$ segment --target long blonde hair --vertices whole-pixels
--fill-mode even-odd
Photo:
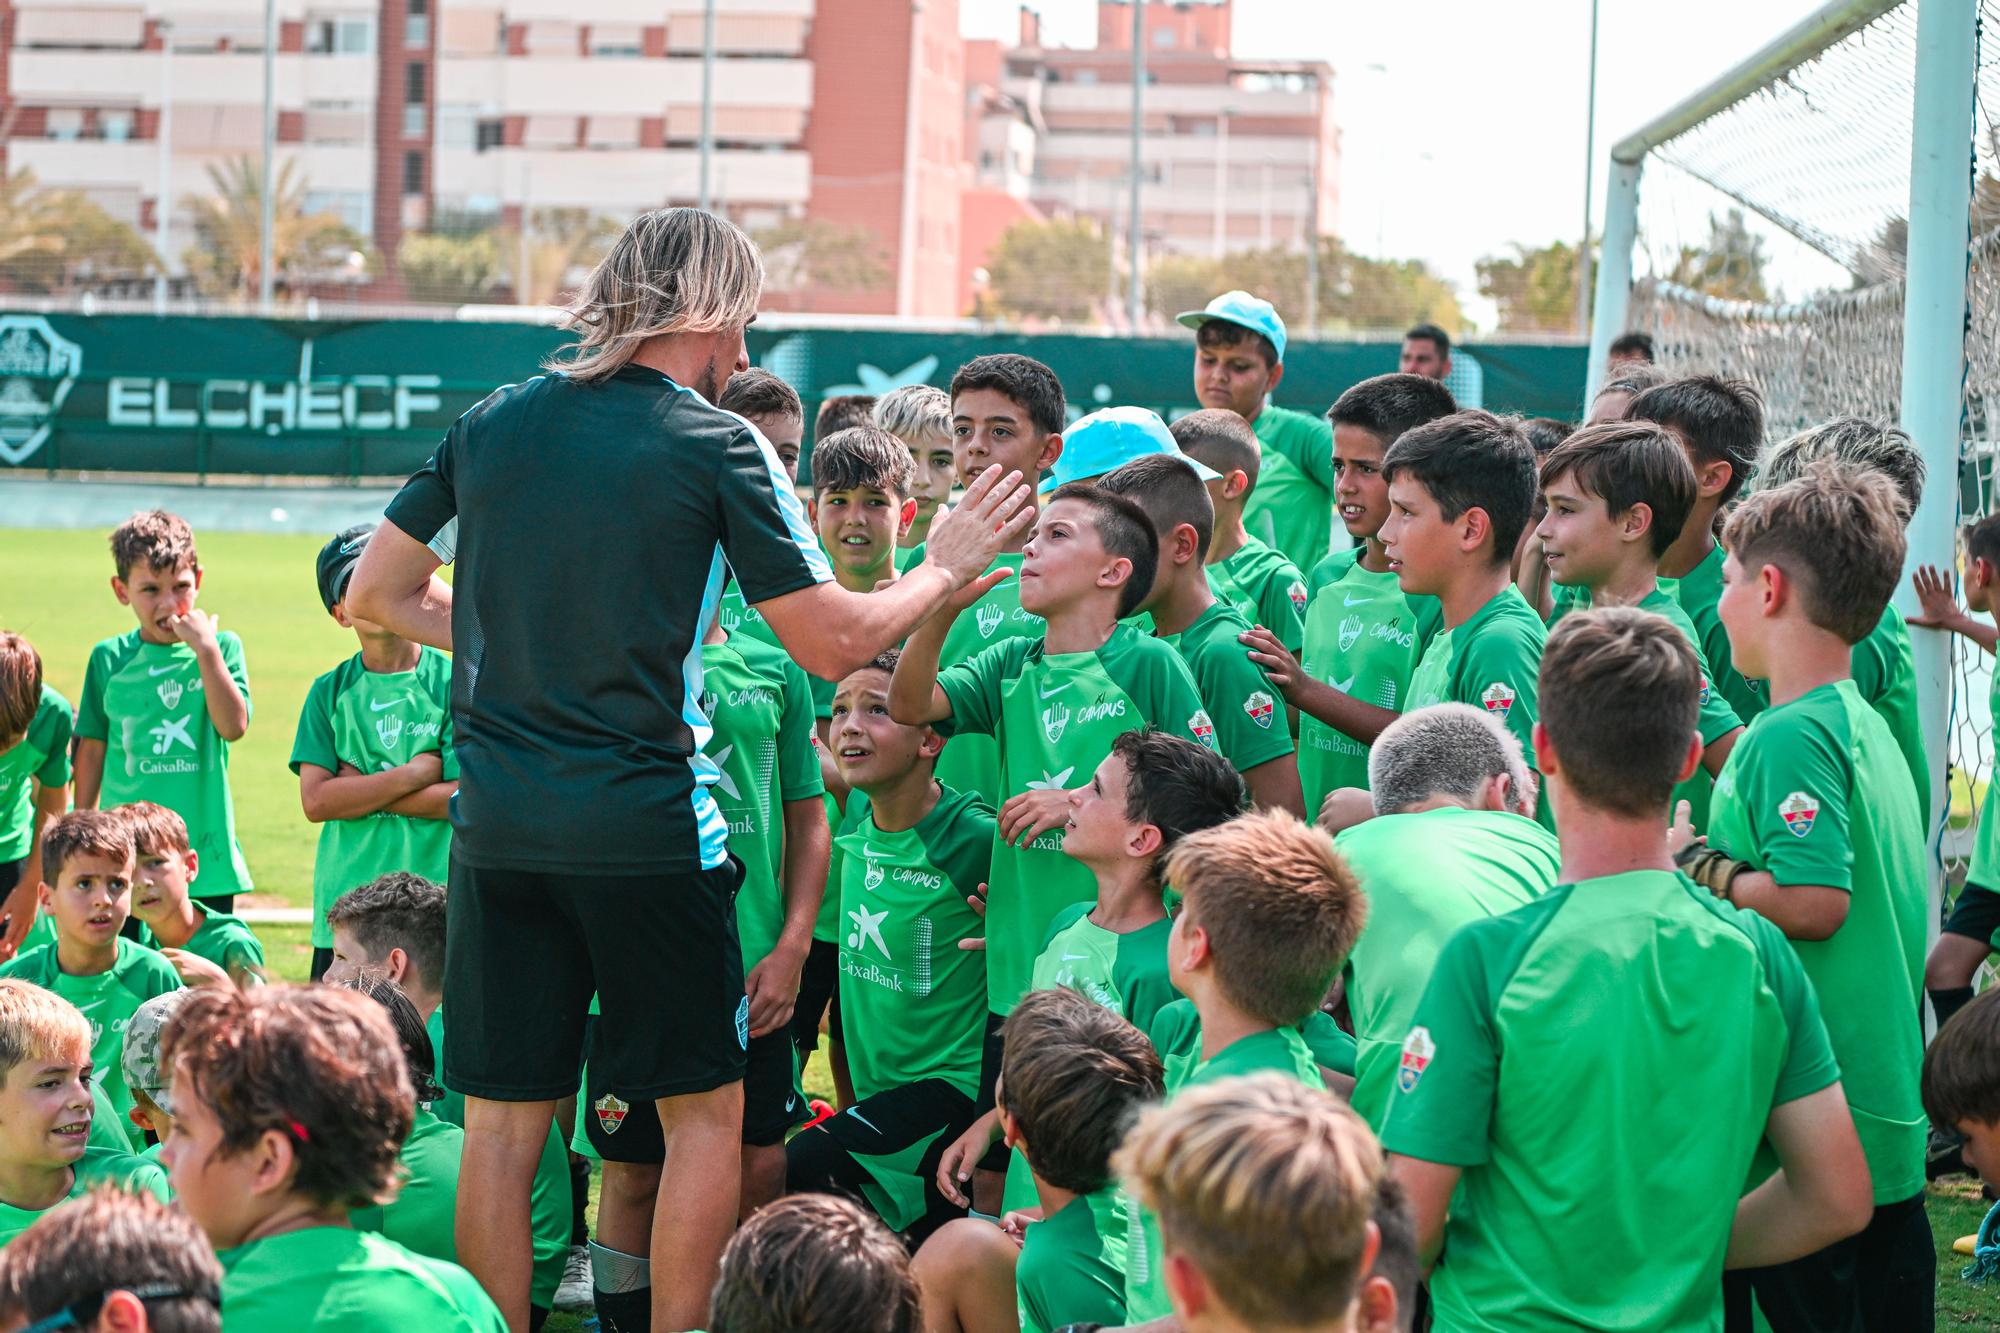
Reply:
[[[568,317],[581,331],[579,339],[546,360],[543,367],[588,384],[606,379],[630,362],[642,343],[659,335],[713,332],[746,326],[755,315],[763,280],[762,258],[753,242],[727,219],[694,208],[680,207],[648,211],[633,220],[590,275]]]

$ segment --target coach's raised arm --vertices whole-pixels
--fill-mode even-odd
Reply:
[[[588,1057],[610,1086],[638,1091],[630,1117],[659,1115],[667,1169],[650,1238],[602,1233],[593,1251],[600,1291],[644,1304],[649,1277],[654,1327],[680,1330],[701,1324],[720,1252],[736,1220],[748,1002],[731,905],[741,868],[729,857],[724,819],[707,791],[717,770],[700,752],[709,732],[699,705],[701,641],[730,575],[806,671],[836,680],[900,640],[955,592],[1005,576],[986,572],[1032,520],[1031,479],[990,468],[929,536],[927,560],[879,595],[840,589],[773,448],[744,418],[712,406],[731,375],[749,368],[744,336],[760,297],[763,265],[752,242],[726,220],[685,207],[651,212],[633,221],[589,279],[572,317],[583,332],[572,356],[528,381],[499,389],[464,415],[391,503],[348,586],[348,613],[423,643],[455,649],[451,713],[462,780],[453,804],[442,1080],[467,1097],[457,1251],[519,1331],[529,1322],[529,1191],[557,1102],[575,1094],[591,995],[602,1002]],[[644,1189],[645,1166],[606,1161],[606,1189]],[[451,560],[455,585],[435,576]]]

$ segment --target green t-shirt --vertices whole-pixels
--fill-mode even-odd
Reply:
[[[1123,1194],[1113,1186],[1075,1198],[1055,1213],[1026,1227],[1015,1271],[1018,1322],[1022,1333],[1049,1333],[1077,1322],[1115,1327],[1126,1322],[1125,1279],[1129,1211]]]
[[[1442,628],[1425,649],[1412,678],[1403,711],[1407,712],[1442,702],[1457,702],[1483,707],[1515,734],[1532,764],[1538,673],[1547,627],[1511,583],[1456,628]],[[1544,827],[1554,830],[1553,803],[1545,798],[1538,802],[1537,819]]]
[[[1347,997],[1357,1040],[1357,1083],[1350,1099],[1354,1109],[1379,1133],[1388,1111],[1399,1053],[1440,952],[1459,927],[1521,907],[1549,889],[1559,876],[1560,854],[1556,838],[1540,825],[1517,814],[1447,806],[1422,812],[1384,815],[1348,828],[1336,837],[1335,846],[1360,880],[1369,902],[1368,921],[1347,960]]]
[[[454,1263],[423,1257],[382,1236],[345,1227],[319,1226],[283,1233],[217,1254],[223,1269],[222,1316],[227,1333],[375,1333],[379,1330],[422,1330],[426,1333],[507,1333],[505,1320],[471,1275]]]
[[[1168,1071],[1168,1086],[1172,1087],[1175,1070],[1187,1070],[1200,1062],[1201,1020],[1192,1000],[1177,997],[1161,1007],[1145,1030]],[[1304,1044],[1315,1068],[1351,1076],[1355,1073],[1356,1040],[1340,1028],[1330,1015],[1317,1009],[1293,1030]]]
[[[24,859],[32,848],[35,787],[57,788],[71,780],[70,751],[75,719],[70,703],[44,683],[34,713],[22,740],[0,755],[0,863]]]
[[[1766,683],[1750,680],[1735,669],[1732,650],[1717,608],[1722,590],[1722,568],[1727,552],[1718,544],[1685,576],[1677,580],[1661,578],[1660,587],[1676,598],[1696,629],[1697,639],[1711,674],[1710,679],[1745,726],[1770,703]]]
[[[1851,680],[1841,680],[1764,710],[1740,739],[1716,783],[1708,837],[1711,846],[1772,875],[1778,885],[1822,885],[1851,893],[1847,918],[1829,939],[1791,942],[1817,992],[1879,1205],[1906,1200],[1924,1188],[1926,1122],[1918,1091],[1923,1038],[1918,1021],[1926,943],[1927,884],[1924,834],[1906,763],[1888,728]]]
[[[970,1097],[978,1091],[986,1018],[986,953],[959,948],[959,941],[984,934],[982,920],[966,901],[987,878],[995,834],[995,816],[975,795],[944,789],[932,810],[912,829],[885,833],[875,824],[871,809],[840,837],[842,860],[839,994],[849,1069],[858,1100],[925,1080],[943,1080]],[[923,1214],[923,1184],[916,1169],[934,1134],[900,1153],[856,1158],[871,1177],[863,1191],[891,1229],[900,1231]]]
[[[734,905],[745,974],[769,954],[783,929],[784,802],[822,797],[825,789],[814,738],[812,703],[805,673],[791,661],[755,648],[728,643],[702,646],[702,709],[714,731],[704,751],[722,774],[710,791],[728,825],[728,847],[745,867]]]
[[[1223,560],[1204,567],[1213,595],[1235,607],[1247,621],[1270,629],[1290,652],[1299,652],[1308,591],[1304,575],[1293,562],[1252,535],[1241,548]]]
[[[1193,678],[1202,706],[1214,723],[1215,747],[1241,773],[1295,752],[1283,702],[1275,697],[1271,684],[1238,637],[1251,628],[1243,613],[1226,601],[1217,600],[1177,636],[1161,636],[1161,641],[1177,649]]]
[[[261,942],[247,923],[241,917],[196,903],[195,908],[204,917],[184,947],[187,951],[214,963],[227,971],[233,966],[261,969],[265,966],[265,954]],[[138,943],[155,950],[163,947],[150,927],[141,925]]]
[[[555,1291],[561,1283],[573,1228],[573,1195],[569,1161],[559,1127],[552,1125],[532,1183],[530,1209],[533,1264],[530,1300],[539,1307],[552,1308]],[[438,1080],[445,1097],[425,1108],[439,1119],[463,1130],[465,1097],[444,1087],[441,1072]],[[427,1030],[440,1064],[444,1041],[443,1008],[440,1004],[427,1021]],[[579,1124],[578,1139],[584,1138]]]
[[[1676,872],[1644,870],[1561,885],[1522,908],[1466,925],[1446,943],[1404,1043],[1382,1142],[1389,1152],[1464,1169],[1430,1287],[1440,1328],[1635,1328],[1704,1331],[1721,1328],[1721,1272],[1738,1198],[1773,1107],[1821,1090],[1840,1078],[1809,983],[1780,933],[1763,919],[1723,904]],[[1663,1151],[1661,1126],[1683,1127]]]
[[[105,742],[106,750],[99,806],[106,809],[138,800],[150,800],[181,814],[203,871],[191,891],[195,897],[224,896],[251,891],[251,878],[236,836],[234,809],[228,783],[230,746],[215,729],[207,711],[203,684],[194,648],[179,642],[163,645],[144,642],[137,630],[98,642],[88,659],[75,730],[78,737]],[[249,705],[250,695],[241,641],[234,632],[220,631],[217,637],[225,668]]]
[[[1743,724],[1723,694],[1716,688],[1698,632],[1685,610],[1665,588],[1658,585],[1637,603],[1637,609],[1661,615],[1679,630],[1695,650],[1701,681],[1697,726],[1704,748]],[[1671,801],[1689,801],[1692,825],[1698,831],[1706,829],[1711,800],[1712,781],[1705,767],[1698,767],[1690,778],[1673,789]],[[1551,628],[1569,612],[1587,610],[1594,604],[1590,590],[1580,585],[1558,585],[1558,592],[1570,592],[1569,597],[1558,597],[1549,623]]]
[[[432,1259],[456,1262],[455,1213],[464,1130],[441,1119],[428,1108],[418,1106],[410,1134],[397,1155],[403,1184],[390,1204],[352,1210],[349,1221],[355,1230],[380,1234],[413,1252]]]
[[[938,682],[953,712],[937,729],[955,737],[967,732],[995,736],[999,743],[1002,800],[1028,790],[1064,790],[1086,782],[1120,733],[1150,724],[1216,748],[1216,732],[1185,663],[1173,649],[1122,624],[1097,651],[1047,655],[1042,639],[1013,638],[941,673]],[[985,933],[989,1000],[993,1012],[1005,1015],[1027,987],[1034,959],[1056,913],[1069,904],[1095,899],[1095,881],[1089,869],[1062,854],[1060,826],[1019,847],[995,840]]]
[[[1915,668],[1909,629],[1901,613],[1892,602],[1869,634],[1851,649],[1851,671],[1858,690],[1886,723],[1911,772],[1926,839],[1930,825],[1931,775],[1919,716]]]
[[[2000,892],[2000,782],[1989,778],[1977,822],[1974,848],[1966,878],[1967,885],[1975,885],[1993,892]],[[2000,671],[1993,671],[1989,695],[1989,716],[2000,719]]]
[[[1270,1070],[1285,1074],[1308,1086],[1323,1089],[1325,1085],[1314,1056],[1298,1030],[1271,1029],[1239,1039],[1206,1061],[1201,1061],[1198,1040],[1184,1054],[1169,1056],[1156,1035],[1166,1066],[1166,1098],[1170,1101],[1183,1088]],[[1164,1254],[1157,1218],[1149,1210],[1128,1199],[1128,1262],[1125,1272],[1126,1320],[1135,1325],[1171,1314],[1171,1304],[1165,1289],[1162,1265]],[[1163,1010],[1158,1023],[1173,1021],[1178,1028],[1186,1025],[1176,1020],[1178,1003]]]
[[[1395,572],[1371,572],[1360,563],[1363,546],[1329,555],[1312,570],[1308,605],[1304,622],[1301,668],[1307,675],[1363,702],[1394,710],[1404,709],[1411,678],[1426,648],[1441,627],[1441,606],[1434,596],[1404,594]],[[1299,760],[1307,811],[1316,812],[1329,792],[1346,787],[1368,788],[1368,746],[1303,712],[1300,719]]]
[[[1046,942],[1032,969],[1030,989],[1070,988],[1127,1019],[1142,1032],[1146,1031],[1161,1008],[1179,997],[1168,975],[1167,942],[1173,922],[1166,917],[1128,933],[1117,934],[1089,920],[1096,903],[1086,901],[1061,910],[1051,925]]]
[[[332,773],[344,762],[367,774],[404,765],[423,752],[440,752],[444,781],[458,778],[451,710],[451,658],[425,646],[413,671],[386,673],[368,671],[358,653],[312,682],[302,709],[289,765],[296,775],[307,763]],[[312,945],[329,949],[334,941],[325,916],[332,903],[347,891],[392,871],[409,870],[442,885],[446,881],[452,832],[449,821],[380,812],[355,819],[335,819],[322,822],[314,865]],[[207,883],[206,859],[197,886]]]
[[[157,952],[126,938],[119,938],[113,967],[101,973],[83,977],[62,972],[54,943],[31,950],[0,967],[0,977],[19,977],[58,994],[77,1008],[91,1024],[94,1077],[110,1099],[134,1149],[143,1145],[142,1136],[126,1115],[133,1105],[122,1067],[123,1036],[127,1024],[144,1000],[182,987],[175,969]]]
[[[992,568],[1006,567],[1014,571],[958,616],[947,633],[940,654],[940,672],[968,662],[994,646],[1013,640],[1039,642],[1047,629],[1043,618],[1022,609],[1019,602],[1019,571],[1023,557],[1020,553],[1000,554]],[[991,733],[963,732],[949,739],[938,759],[935,772],[939,781],[954,790],[972,793],[997,810],[1004,800],[999,741]]]
[[[1331,424],[1325,419],[1267,404],[1251,424],[1260,444],[1261,462],[1256,487],[1244,505],[1244,523],[1250,534],[1284,555],[1297,569],[1310,570],[1329,552],[1331,541],[1335,481]]]
[[[166,1172],[155,1162],[145,1160],[128,1152],[93,1145],[73,1164],[73,1184],[59,1203],[81,1198],[94,1188],[108,1185],[132,1194],[150,1194],[164,1203],[169,1197]],[[0,1201],[0,1245],[4,1245],[25,1231],[50,1210],[27,1210]]]

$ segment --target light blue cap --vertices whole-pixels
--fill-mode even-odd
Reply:
[[[1150,410],[1129,406],[1116,406],[1098,410],[1077,420],[1063,432],[1063,448],[1050,475],[1039,488],[1044,495],[1071,481],[1099,477],[1136,458],[1162,454],[1182,459],[1205,481],[1218,480],[1221,475],[1184,453],[1161,418]]]
[[[1271,303],[1241,290],[1232,290],[1215,298],[1201,311],[1184,312],[1177,316],[1177,322],[1183,326],[1196,329],[1211,321],[1219,320],[1235,324],[1260,334],[1269,339],[1276,351],[1278,362],[1283,362],[1287,340],[1286,326]]]

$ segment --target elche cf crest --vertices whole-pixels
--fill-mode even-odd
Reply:
[[[1301,582],[1293,581],[1287,589],[1287,595],[1297,613],[1303,615],[1307,607],[1308,597],[1307,589]]]
[[[1516,698],[1516,692],[1504,682],[1494,682],[1486,687],[1480,696],[1481,702],[1487,711],[1502,721],[1506,719]]]
[[[1255,691],[1247,697],[1243,706],[1246,713],[1260,728],[1269,729],[1272,723],[1275,701],[1271,695],[1262,691]]]
[[[1816,820],[1820,807],[1819,801],[1808,793],[1796,791],[1786,796],[1779,804],[1778,811],[1787,828],[1794,836],[1802,838],[1809,834]]]
[[[594,1111],[604,1132],[608,1135],[615,1134],[622,1124],[630,1108],[630,1103],[608,1092],[593,1103]]]
[[[1188,726],[1191,733],[1203,745],[1214,748],[1215,742],[1215,726],[1208,713],[1198,709],[1189,720]]]
[[[1414,1090],[1435,1054],[1435,1045],[1426,1027],[1418,1026],[1412,1028],[1402,1048],[1397,1078],[1397,1083],[1400,1090],[1406,1093]]]

